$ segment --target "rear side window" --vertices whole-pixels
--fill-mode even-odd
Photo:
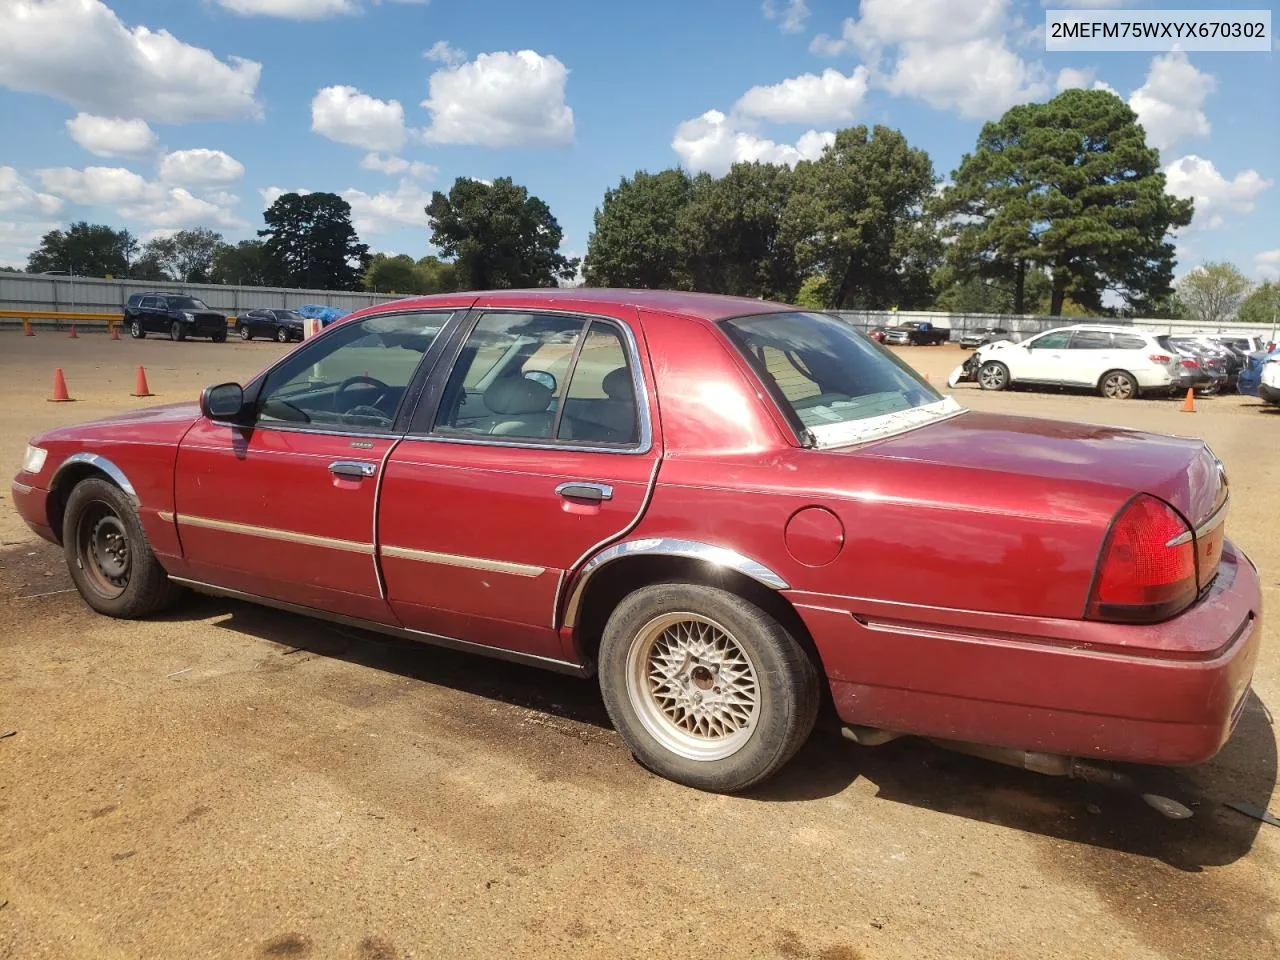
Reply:
[[[1116,349],[1125,350],[1142,350],[1147,348],[1147,341],[1143,338],[1136,336],[1124,334],[1114,334],[1114,345]]]
[[[1071,349],[1090,350],[1108,350],[1112,348],[1112,336],[1109,332],[1081,330],[1074,333],[1070,344]]]

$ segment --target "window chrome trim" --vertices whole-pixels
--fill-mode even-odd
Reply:
[[[379,554],[384,557],[430,563],[505,574],[528,578],[536,578],[546,572],[544,567],[463,555],[457,555],[390,545],[380,545]]]
[[[771,569],[734,550],[700,542],[673,538],[647,538],[617,543],[595,555],[583,566],[569,595],[563,624],[571,629],[575,628],[584,590],[592,576],[607,564],[627,556],[640,555],[690,558],[738,572],[774,590],[790,590],[789,584]]]
[[[1224,499],[1221,503],[1209,517],[1193,530],[1188,530],[1167,542],[1166,547],[1176,547],[1202,538],[1224,522],[1229,502],[1229,497]]]
[[[77,452],[67,457],[59,466],[50,480],[50,489],[55,489],[61,476],[71,467],[78,464],[85,464],[103,472],[125,493],[136,508],[142,504],[135,489],[123,471],[113,462],[107,458],[93,452]]]
[[[592,666],[500,647],[496,647],[455,638],[342,615],[319,609],[186,578],[170,576],[170,580],[206,594],[251,602],[292,613],[398,638],[422,642],[459,651],[541,668],[578,677],[588,677],[592,671]]]
[[[374,552],[374,544],[302,533],[294,531],[189,515],[180,513],[176,519],[179,528],[183,525],[229,533],[237,533],[261,538],[321,547],[372,556]]]
[[[631,445],[602,445],[562,443],[550,438],[543,440],[497,440],[486,437],[455,437],[436,433],[433,421],[432,430],[424,433],[408,432],[405,439],[488,446],[580,452],[601,452],[628,455],[641,455],[649,453],[653,447],[653,419],[651,409],[652,398],[641,359],[638,341],[630,324],[618,318],[576,310],[537,308],[491,307],[472,305],[471,310],[477,314],[476,323],[487,313],[543,314],[584,319],[583,332],[579,335],[585,339],[592,321],[598,320],[621,330],[635,393],[639,432],[639,443]],[[445,377],[451,377],[463,348],[476,327],[473,323],[460,344]],[[566,384],[566,399],[570,384]]]

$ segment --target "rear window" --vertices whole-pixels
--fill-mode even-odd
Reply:
[[[723,321],[722,326],[801,434],[818,447],[853,442],[927,422],[960,409],[959,405],[938,393],[905,363],[841,321],[824,314],[799,312],[758,315]]]

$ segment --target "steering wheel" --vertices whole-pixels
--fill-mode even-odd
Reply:
[[[357,384],[367,384],[380,389],[377,396],[369,406],[374,406],[385,398],[387,392],[391,389],[389,385],[375,378],[365,375],[357,375],[345,379],[339,386],[334,396],[334,408],[341,411],[339,402],[344,392],[349,388]]]

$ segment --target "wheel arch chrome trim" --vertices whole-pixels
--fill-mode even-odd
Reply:
[[[790,589],[788,582],[768,567],[730,548],[685,539],[653,537],[618,542],[598,552],[582,566],[572,586],[566,604],[563,625],[571,629],[576,628],[582,600],[589,582],[599,570],[618,560],[632,556],[659,556],[692,559],[739,573],[771,589],[778,591]]]
[[[110,478],[126,495],[136,507],[140,506],[140,500],[134,487],[122,469],[109,459],[97,453],[82,451],[70,455],[62,461],[50,480],[50,489],[56,489],[68,470],[77,465],[83,465],[95,469]]]

